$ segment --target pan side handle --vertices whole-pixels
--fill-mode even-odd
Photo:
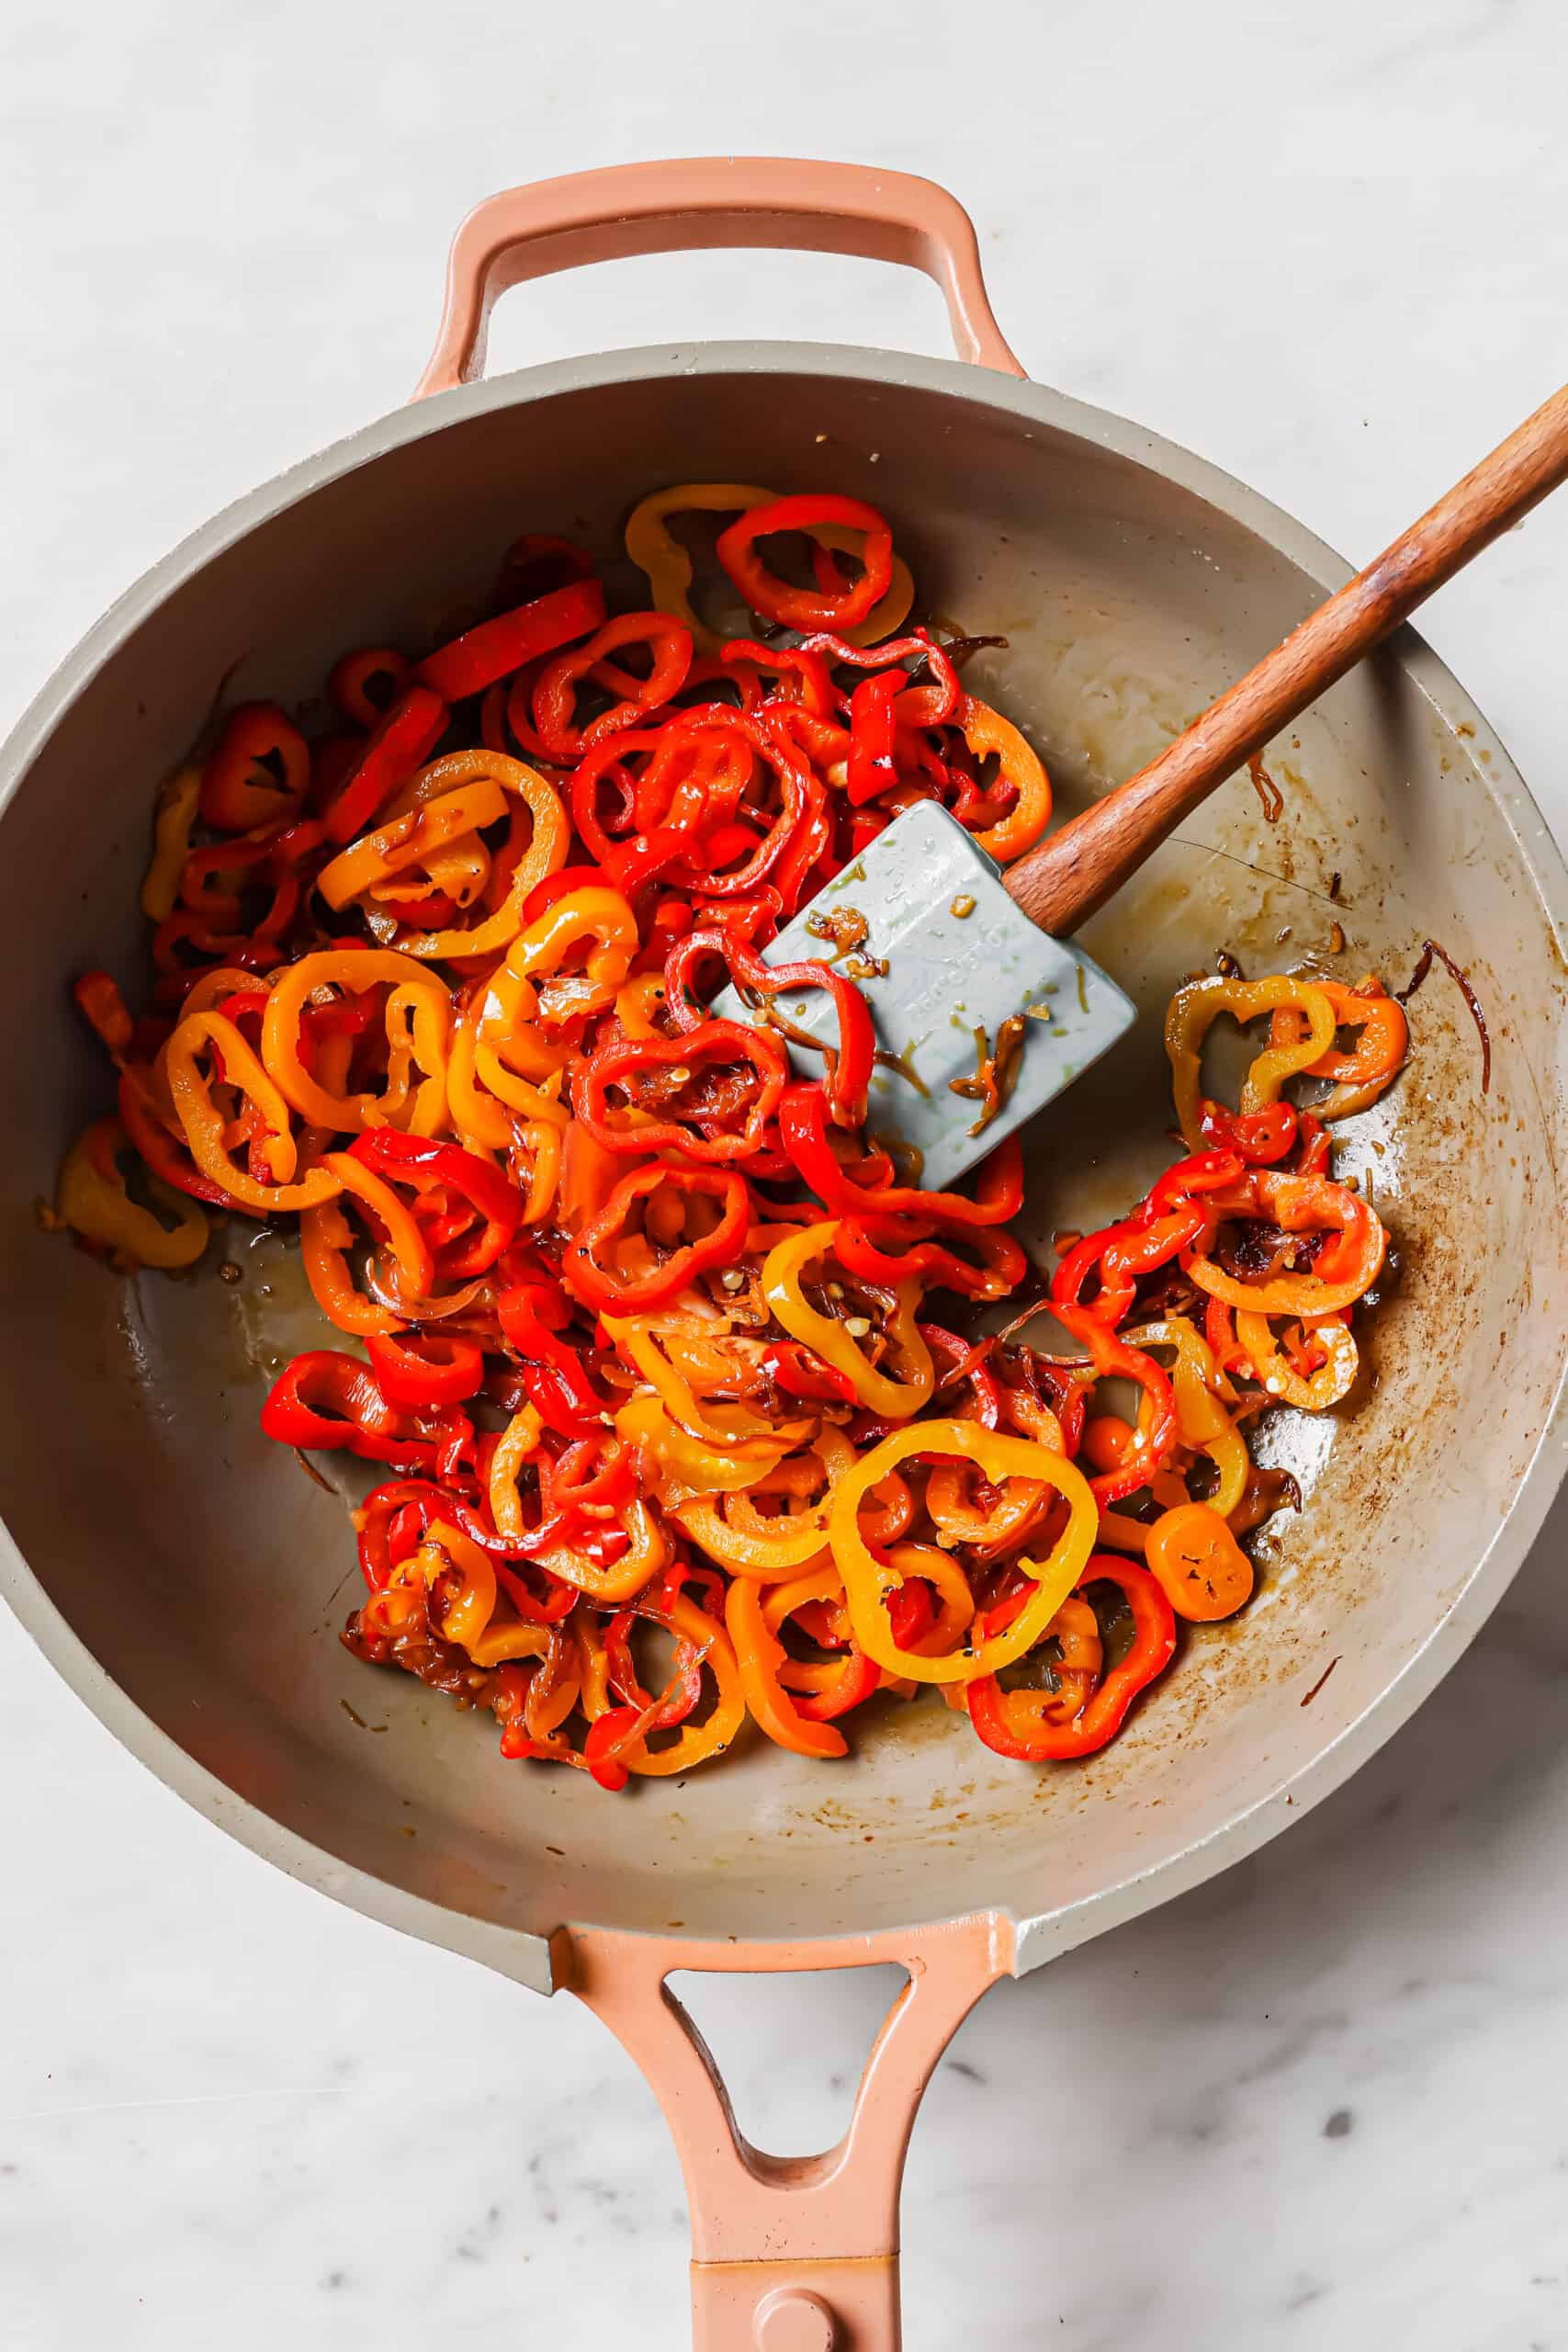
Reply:
[[[692,2221],[694,2352],[899,2352],[898,2198],[905,2156],[917,2107],[938,2058],[979,1996],[1014,1964],[1011,1922],[988,1913],[918,1929],[874,1936],[743,1947],[585,1929],[564,1938],[570,1987],[617,2037],[644,2073],[662,2108],[680,2157]],[[904,1968],[908,1980],[894,2002],[863,2068],[848,2132],[836,2146],[817,2155],[780,2159],[751,2146],[738,2130],[720,2075],[695,2027],[665,1982],[671,1972],[777,1973],[886,1964]]]
[[[724,247],[807,249],[906,264],[925,270],[945,296],[956,350],[964,359],[1016,377],[1025,374],[999,331],[986,291],[976,232],[967,212],[950,192],[925,177],[861,165],[783,158],[716,156],[617,166],[559,177],[501,192],[479,203],[460,225],[450,251],[443,320],[416,398],[471,381],[483,373],[488,320],[497,297],[513,285],[581,265],[659,252]]]

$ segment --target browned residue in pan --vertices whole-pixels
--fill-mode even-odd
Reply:
[[[1271,825],[1278,822],[1284,808],[1284,795],[1264,764],[1261,753],[1256,753],[1247,761],[1247,771],[1258,798],[1265,820]]]
[[[1396,993],[1400,1003],[1407,1003],[1423,983],[1430,969],[1434,956],[1442,962],[1461,991],[1480,1037],[1482,1047],[1482,1094],[1489,1093],[1491,1071],[1491,1039],[1483,1009],[1465,971],[1438,943],[1427,938],[1423,942],[1421,955],[1407,987]]]
[[[1337,1656],[1330,1662],[1322,1674],[1303,1697],[1300,1703],[1304,1708],[1310,1705],[1323,1689],[1340,1660]]]

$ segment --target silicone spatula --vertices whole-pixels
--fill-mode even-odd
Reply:
[[[881,1049],[898,1068],[878,1067],[868,1125],[919,1148],[924,1186],[943,1189],[1116,1043],[1136,1018],[1132,1001],[1069,937],[1146,860],[1181,820],[1442,584],[1568,476],[1568,388],[1563,388],[1134,776],[1103,797],[1003,872],[939,804],[919,801],[899,816],[763,952],[770,964],[823,956],[820,915],[851,908],[866,919],[868,952],[887,963],[886,974],[863,984]],[[978,1133],[976,1100],[953,1089],[976,1072],[977,1030],[993,1044],[1003,1021],[1022,1014],[1022,1045],[1005,1106]],[[837,1024],[826,990],[776,999],[794,1025],[831,1046]],[[751,1017],[732,989],[714,1007],[726,1018]],[[801,1076],[821,1073],[821,1060],[792,1046]]]

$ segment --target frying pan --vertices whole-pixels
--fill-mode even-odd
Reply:
[[[967,216],[930,182],[844,166],[721,159],[591,174],[493,198],[461,228],[424,397],[239,502],[131,588],[49,684],[0,754],[0,951],[10,1122],[0,1342],[6,1592],[67,1680],[133,1752],[210,1817],[288,1871],[376,1917],[594,2007],[649,2073],[676,2135],[693,2215],[695,2336],[707,2352],[886,2352],[897,2342],[897,2180],[917,2098],[947,2038],[981,1991],[1190,1886],[1256,1847],[1338,1783],[1406,1717],[1475,1633],[1522,1558],[1561,1476],[1565,1319],[1565,870],[1503,747],[1440,662],[1406,629],[1269,751],[1285,812],[1272,826],[1243,778],[1214,800],[1083,935],[1147,1015],[1131,1039],[1030,1129],[1029,1238],[1103,1219],[1166,1159],[1158,1009],[1175,983],[1224,945],[1250,970],[1317,956],[1342,977],[1404,976],[1425,936],[1468,967],[1494,1041],[1489,1091],[1469,1012],[1439,971],[1415,1000],[1413,1064],[1393,1093],[1346,1132],[1344,1156],[1393,1231],[1395,1270],[1370,1329],[1371,1377],[1352,1416],[1277,1416],[1262,1452],[1297,1475],[1307,1508],[1268,1523],[1257,1600],[1237,1623],[1188,1628],[1182,1657],[1106,1754],[1044,1772],[993,1757],[941,1707],[892,1708],[833,1770],[752,1742],[711,1773],[610,1799],[578,1775],[518,1770],[469,1718],[404,1678],[368,1679],[332,1638],[351,1598],[344,1512],[257,1430],[260,1378],[312,1328],[292,1259],[273,1238],[229,1234],[243,1279],[117,1282],[36,1224],[62,1146],[103,1100],[103,1072],[70,1017],[64,980],[88,962],[134,969],[151,793],[199,731],[216,692],[307,700],[341,647],[444,634],[519,527],[568,530],[614,566],[618,521],[648,486],[698,476],[848,491],[886,509],[930,613],[1010,641],[977,675],[1036,735],[1067,810],[1135,767],[1349,573],[1315,538],[1223,473],[1133,425],[1024,381],[989,311]],[[808,246],[919,264],[945,289],[960,362],[795,342],[630,350],[480,381],[485,316],[505,286],[607,255],[718,244]],[[710,2064],[664,1981],[672,1971],[834,1969],[893,1962],[907,1973],[836,2150],[782,2162],[739,2140]]]

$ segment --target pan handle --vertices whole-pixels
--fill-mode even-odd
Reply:
[[[677,2147],[691,2211],[694,2352],[899,2352],[898,2197],[905,2155],[919,2100],[943,2049],[979,1996],[1014,1964],[1012,1926],[994,1913],[902,1932],[745,1948],[594,1929],[570,1933],[569,1986],[621,2041],[656,2092]],[[783,2159],[753,2148],[738,2131],[721,2078],[694,2024],[665,1982],[671,1972],[778,1973],[891,1963],[908,1973],[866,2061],[848,2132],[836,2147],[814,2156]]]
[[[829,251],[923,268],[945,295],[956,350],[964,359],[1016,377],[1025,374],[999,331],[986,293],[975,226],[953,195],[927,178],[861,165],[772,157],[719,156],[617,166],[559,177],[495,194],[474,208],[458,229],[449,256],[444,313],[433,354],[414,397],[448,390],[482,375],[489,315],[497,297],[512,286],[579,265],[664,251],[763,247]]]

